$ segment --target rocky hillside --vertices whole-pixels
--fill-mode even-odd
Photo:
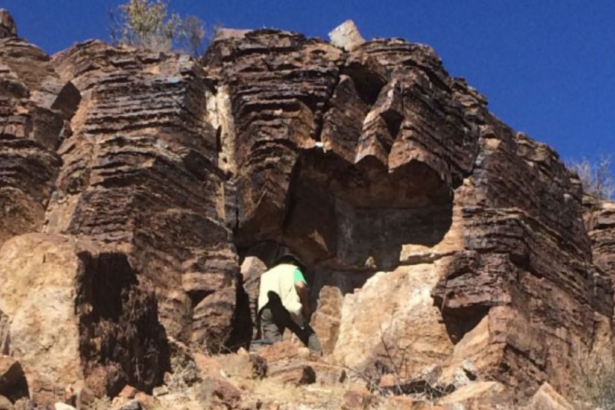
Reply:
[[[436,366],[440,384],[455,385],[461,370],[471,367],[472,378],[501,384],[518,397],[531,397],[546,381],[563,393],[575,385],[574,369],[580,358],[598,349],[611,349],[615,263],[615,204],[585,200],[579,182],[551,148],[511,129],[488,111],[487,99],[459,78],[449,76],[433,48],[399,39],[362,40],[356,32],[336,32],[332,43],[290,32],[273,30],[222,30],[200,62],[184,56],[113,47],[97,40],[79,44],[52,57],[21,38],[7,12],[0,15],[0,327],[0,361],[19,369],[18,387],[0,385],[0,394],[14,402],[27,395],[36,402],[52,404],[67,387],[81,382],[97,397],[115,397],[128,385],[148,393],[166,383],[165,374],[176,374],[179,356],[193,362],[194,356],[250,347],[259,277],[281,248],[288,248],[304,260],[316,312],[311,321],[326,348],[324,361],[365,375],[375,371],[409,380]]]

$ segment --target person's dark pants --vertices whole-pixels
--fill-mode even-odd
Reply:
[[[293,321],[289,312],[280,304],[278,305],[269,303],[260,311],[260,323],[262,338],[274,342],[281,341],[285,329],[289,329],[293,333],[313,352],[321,353],[322,350],[319,339],[313,329],[307,324],[303,329]]]

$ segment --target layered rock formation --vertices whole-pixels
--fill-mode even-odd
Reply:
[[[41,50],[20,39],[2,16],[0,36],[0,157],[0,284],[0,348],[23,364],[31,394],[42,396],[83,379],[98,394],[115,395],[126,382],[147,391],[160,383],[171,362],[169,343],[187,344],[197,351],[215,351],[247,345],[251,336],[259,274],[272,264],[280,247],[288,248],[303,259],[317,309],[312,322],[331,361],[364,373],[376,369],[411,377],[437,364],[443,380],[453,380],[459,368],[470,360],[482,378],[498,381],[525,395],[533,394],[546,380],[560,390],[575,381],[570,371],[578,354],[611,344],[613,305],[611,278],[614,267],[612,204],[591,211],[584,227],[581,185],[550,148],[512,130],[488,112],[486,99],[461,79],[450,77],[432,48],[398,39],[363,41],[355,35],[348,51],[296,33],[273,30],[240,31],[222,30],[200,63],[183,56],[113,47],[96,40],[80,44],[49,59]],[[50,349],[60,348],[53,362],[44,361]]]
[[[588,232],[592,245],[594,260],[594,264],[610,276],[613,281],[615,270],[615,203],[608,201],[600,201],[592,198],[586,197],[584,203],[586,207],[585,219]]]

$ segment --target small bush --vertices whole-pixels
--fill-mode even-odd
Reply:
[[[612,199],[615,192],[615,179],[611,172],[612,160],[610,156],[601,156],[598,162],[593,162],[585,158],[580,161],[574,161],[569,164],[569,168],[577,173],[582,184],[585,193],[600,199]]]
[[[169,3],[163,0],[130,0],[125,4],[121,5],[115,10],[109,13],[111,21],[111,38],[114,44],[137,47],[159,52],[167,52],[173,50],[184,50],[197,57],[203,53],[206,37],[206,32],[204,24],[198,17],[192,16],[181,18],[179,14],[169,11]]]

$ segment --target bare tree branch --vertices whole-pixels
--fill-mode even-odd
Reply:
[[[597,162],[593,162],[584,157],[581,161],[573,161],[568,164],[569,168],[576,172],[582,184],[585,193],[600,199],[613,199],[615,192],[615,179],[612,173],[611,168],[613,164],[611,157],[602,155]]]

